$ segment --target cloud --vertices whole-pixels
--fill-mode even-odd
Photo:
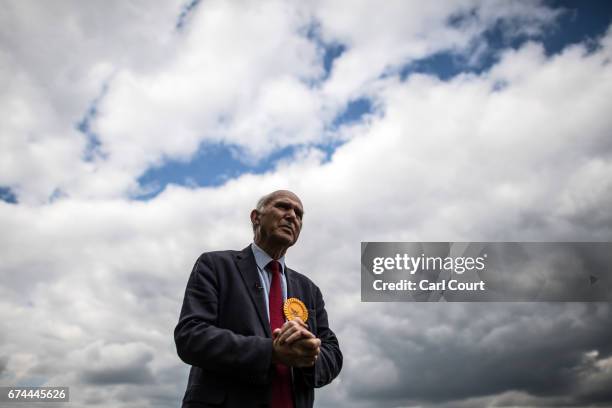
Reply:
[[[36,5],[32,3],[14,2],[7,4],[1,17],[1,29],[2,42],[0,56],[2,69],[0,77],[3,93],[0,102],[6,117],[0,126],[0,132],[5,136],[1,139],[0,184],[12,187],[21,200],[29,202],[45,202],[56,189],[69,190],[79,177],[87,177],[96,170],[82,160],[87,141],[76,131],[76,124],[84,114],[90,102],[99,94],[102,84],[116,71],[127,67],[134,72],[146,72],[150,67],[159,66],[171,53],[173,14],[179,5],[168,2],[159,7],[152,8],[143,2],[127,7],[121,2],[92,3],[87,7],[79,7],[74,2],[64,1],[51,5]]]
[[[143,344],[132,343],[122,345],[118,344],[104,345],[98,343],[89,346],[84,352],[83,361],[86,361],[79,375],[84,383],[95,385],[126,384],[145,384],[154,382],[153,376],[148,364],[153,358],[153,350]]]
[[[0,376],[6,370],[7,362],[8,362],[8,358],[7,357],[4,357],[0,358]]]
[[[336,41],[347,45],[348,49],[336,63],[331,77],[324,87],[325,91],[338,98],[346,98],[359,93],[368,82],[374,80],[382,74],[396,71],[408,63],[447,51],[468,57],[476,50],[475,44],[485,41],[482,36],[487,30],[491,30],[498,24],[503,24],[502,32],[510,38],[520,35],[539,35],[544,28],[554,23],[559,14],[559,10],[552,10],[537,2],[532,3],[495,1],[491,2],[466,1],[437,3],[423,3],[389,2],[384,9],[369,1],[352,2],[320,2],[315,13],[322,25],[321,34],[327,42]],[[380,25],[384,20],[384,30]],[[352,12],[346,13],[349,6]]]
[[[60,194],[82,197],[120,197],[141,192],[136,179],[149,168],[169,160],[189,160],[203,142],[220,142],[240,148],[246,161],[259,160],[282,147],[310,145],[337,139],[336,134],[326,129],[351,101],[368,94],[368,85],[380,77],[395,72],[410,62],[445,50],[468,55],[487,30],[502,22],[507,36],[536,35],[555,21],[559,13],[539,3],[458,1],[435,5],[397,2],[382,8],[371,2],[328,3],[318,2],[298,6],[278,1],[236,6],[216,0],[200,4],[168,2],[159,8],[137,3],[124,11],[120,2],[82,8],[66,2],[50,9],[12,2],[4,16],[2,60],[7,91],[2,101],[8,118],[1,131],[11,137],[4,140],[0,185],[11,187],[22,201],[40,203]],[[334,43],[346,50],[333,61],[331,73],[324,72],[326,46]],[[89,133],[82,135],[77,128],[86,116]],[[53,38],[56,52],[48,52],[45,38]],[[385,21],[385,30],[379,29],[378,21]],[[95,115],[87,115],[93,103]],[[175,16],[182,22],[177,30]],[[52,17],[56,24],[44,23]],[[462,24],[448,24],[454,19]]]
[[[558,396],[597,386],[597,381],[591,381],[590,376],[601,376],[603,371],[599,366],[606,364],[612,350],[609,343],[612,333],[608,328],[612,310],[605,304],[585,306],[572,304],[562,305],[545,304],[529,305],[491,305],[484,314],[480,304],[457,305],[450,310],[447,304],[428,305],[427,309],[404,304],[393,304],[380,309],[384,319],[369,319],[361,322],[363,338],[360,349],[354,350],[355,355],[364,355],[368,358],[352,360],[350,371],[356,378],[344,378],[350,385],[349,395],[356,400],[385,401],[389,406],[415,404],[425,401],[436,403],[497,394],[517,390],[536,397]],[[370,359],[381,365],[387,365],[386,374],[395,372],[396,376],[385,375],[383,381],[378,382],[378,376],[365,376],[357,374],[371,370]],[[575,399],[574,404],[582,404],[599,394],[584,393]],[[373,348],[367,340],[372,338],[373,333],[381,333]],[[537,317],[525,318],[534,312]],[[572,332],[571,338],[563,334]]]
[[[1,98],[8,119],[2,125],[0,183],[18,194],[19,204],[0,203],[0,280],[0,354],[6,363],[0,377],[5,384],[65,384],[79,390],[72,401],[83,406],[105,403],[120,407],[178,405],[189,370],[176,357],[172,336],[189,271],[201,251],[245,247],[251,240],[248,212],[262,194],[286,186],[300,195],[306,210],[300,242],[288,252],[288,264],[312,277],[323,290],[332,326],[338,334],[347,362],[339,380],[316,393],[319,406],[372,406],[609,405],[610,307],[606,304],[463,305],[359,302],[359,242],[364,241],[448,241],[611,240],[610,122],[607,105],[612,93],[610,62],[612,35],[609,31],[592,50],[581,43],[549,57],[537,41],[499,52],[499,61],[481,73],[462,73],[447,81],[421,72],[401,80],[395,67],[445,49],[472,50],[472,41],[505,17],[512,28],[536,36],[556,18],[542,3],[473,3],[468,1],[379,10],[369,3],[356,3],[349,14],[334,3],[293,8],[285,2],[239,7],[230,3],[202,2],[179,31],[174,28],[182,5],[170,4],[164,8],[107,6],[46,8],[11,3],[2,20],[2,80],[8,91]],[[283,145],[297,144],[296,154],[262,175],[245,174],[216,188],[170,186],[149,202],[128,200],[140,172],[171,157],[187,159],[204,139],[233,141],[255,158]],[[106,80],[109,86],[91,122],[105,156],[83,161],[86,140],[75,128]],[[333,129],[326,127],[352,98],[363,95],[372,101],[373,113]],[[324,81],[323,50],[307,33],[315,19],[320,41],[344,43],[347,50],[334,60],[330,77]],[[323,138],[344,141],[327,161],[315,142]],[[59,52],[47,51],[41,38],[58,38]],[[448,18],[459,15],[473,16],[452,28]],[[65,193],[49,203],[48,198],[57,188]]]

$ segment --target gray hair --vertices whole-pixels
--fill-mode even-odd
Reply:
[[[257,211],[262,211],[266,205],[270,202],[276,192],[272,192],[263,196],[257,201],[256,208]]]
[[[258,212],[262,212],[264,208],[271,200],[276,192],[277,191],[270,193],[263,196],[258,200],[255,208]],[[255,223],[252,223],[253,232],[255,232],[256,228],[256,227]]]
[[[255,210],[259,212],[262,212],[266,206],[271,202],[274,197],[280,193],[289,193],[294,196],[299,200],[299,198],[292,192],[288,190],[277,190],[272,192],[261,197],[257,202]],[[254,233],[256,230],[256,226],[253,222],[252,227]]]

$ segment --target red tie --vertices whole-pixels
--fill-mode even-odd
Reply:
[[[280,280],[281,266],[278,261],[273,260],[267,265],[272,274],[272,278],[269,296],[269,306],[270,326],[272,331],[282,326],[285,320],[283,316],[283,303],[282,290]],[[275,364],[275,374],[272,380],[272,389],[271,408],[293,408],[291,380],[291,375],[290,368],[283,364]]]

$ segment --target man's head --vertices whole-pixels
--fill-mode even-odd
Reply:
[[[303,214],[303,207],[299,198],[292,192],[285,190],[278,190],[262,197],[258,202],[256,209],[252,210],[250,216],[253,227],[255,243],[262,248],[267,249],[277,248],[282,249],[282,253],[296,242],[301,231]]]

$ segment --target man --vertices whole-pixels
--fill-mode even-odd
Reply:
[[[314,388],[329,384],[339,373],[342,366],[342,356],[336,336],[330,330],[322,296],[318,287],[307,277],[285,266],[285,252],[297,241],[302,227],[303,207],[299,198],[290,191],[279,190],[262,197],[250,215],[254,233],[254,243],[241,251],[223,251],[204,253],[198,259],[189,278],[179,321],[175,329],[174,335],[179,357],[192,366],[182,407],[239,407],[304,408],[314,406]]]

